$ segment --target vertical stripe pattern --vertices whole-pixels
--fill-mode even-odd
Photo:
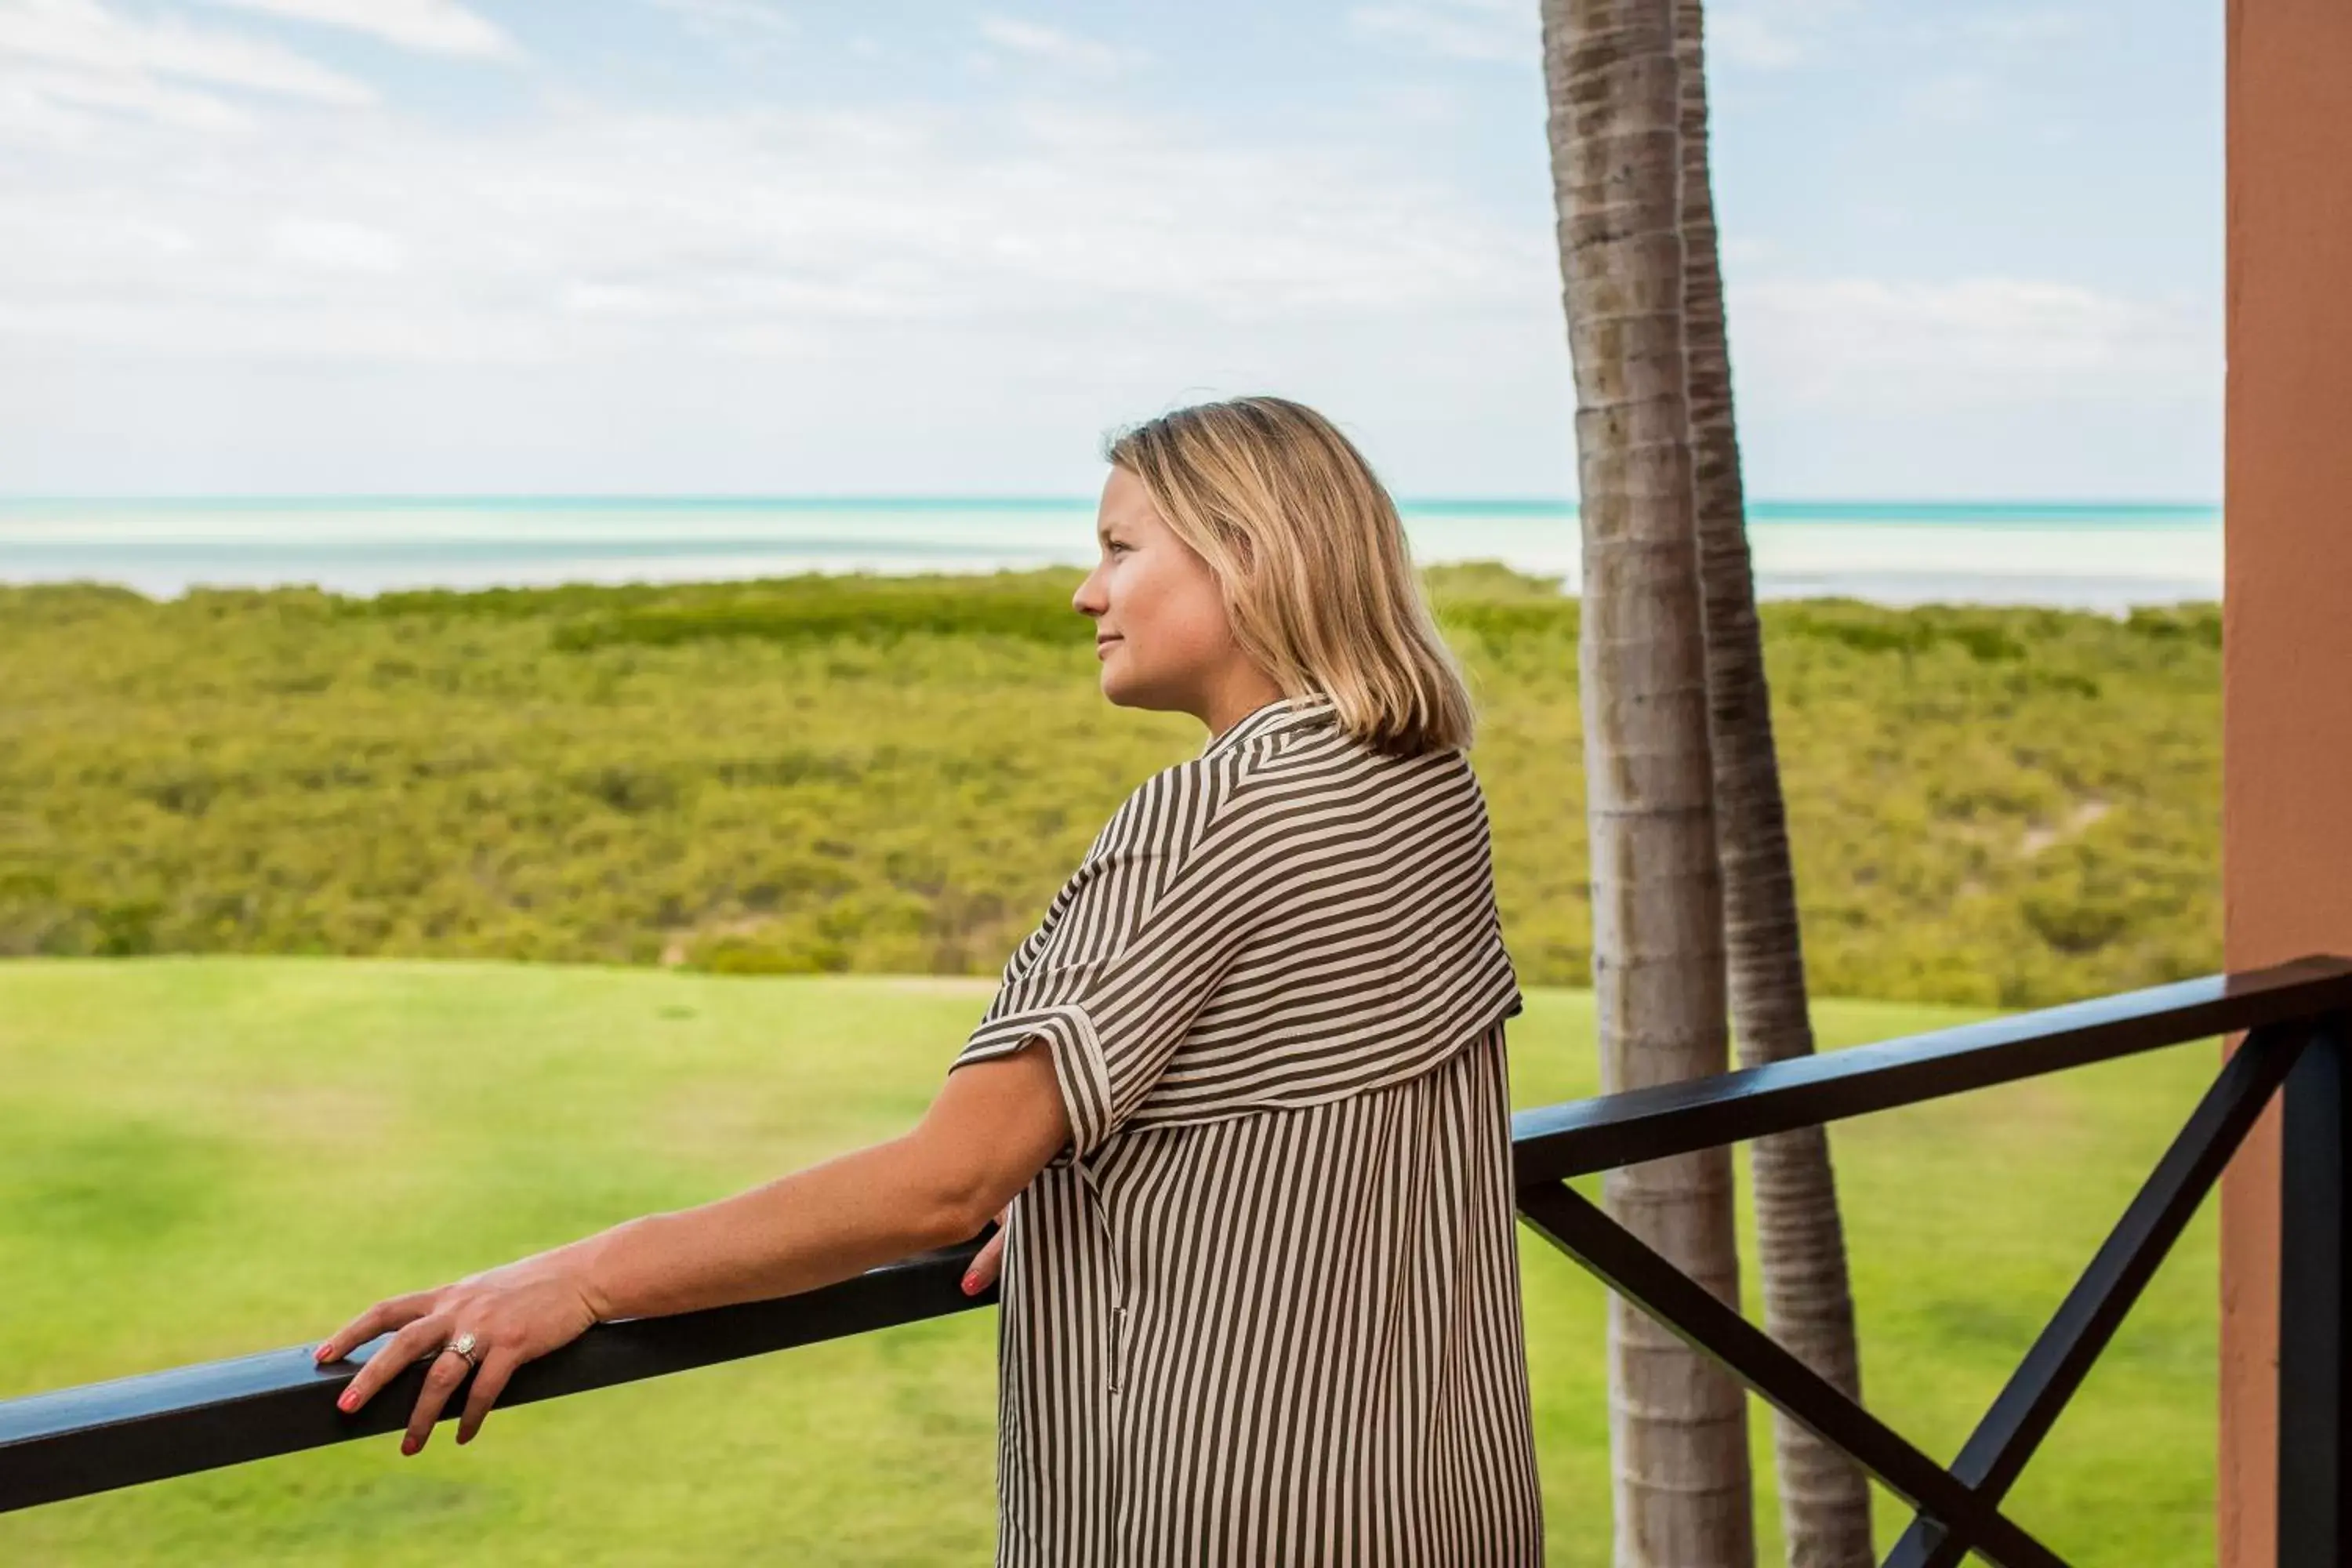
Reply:
[[[1042,1041],[1053,1056],[1074,1135],[1009,1208],[1000,1288],[999,1568],[1081,1564],[1539,1564],[1542,1535],[1516,1253],[1505,1023],[1522,1005],[1496,912],[1485,800],[1462,752],[1386,758],[1344,735],[1326,698],[1265,705],[1133,791],[1007,963],[997,995],[949,1070]]]

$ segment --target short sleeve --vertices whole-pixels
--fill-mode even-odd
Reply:
[[[949,1068],[1006,1055],[1038,1037],[1052,1055],[1074,1135],[1047,1168],[1069,1165],[1098,1150],[1142,1103],[1265,912],[1276,872],[1264,850],[1231,830],[1233,815],[1213,821],[1187,851],[1183,804],[1139,791],[1112,819],[1010,964],[994,1000]]]

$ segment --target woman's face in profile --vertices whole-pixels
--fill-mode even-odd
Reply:
[[[1074,608],[1095,620],[1102,690],[1108,700],[1120,706],[1202,713],[1230,662],[1240,658],[1215,577],[1209,565],[1167,527],[1140,480],[1130,471],[1114,465],[1103,489],[1097,517],[1098,562],[1074,595]]]

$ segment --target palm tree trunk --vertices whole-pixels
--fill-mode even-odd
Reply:
[[[1680,68],[1685,355],[1696,526],[1704,608],[1717,830],[1724,884],[1731,1015],[1743,1067],[1811,1054],[1813,1048],[1791,864],[1748,542],[1709,167],[1701,0],[1675,0],[1676,52]],[[1859,1398],[1859,1361],[1843,1230],[1825,1130],[1815,1127],[1756,1141],[1751,1152],[1766,1326],[1775,1339],[1832,1384]],[[1792,1568],[1866,1568],[1874,1562],[1868,1484],[1855,1464],[1806,1428],[1775,1413],[1775,1447],[1788,1564]]]
[[[1583,577],[1580,662],[1592,872],[1595,989],[1604,1089],[1612,1091],[1722,1071],[1727,1064],[1725,956],[1685,386],[1677,82],[1671,0],[1542,0],[1543,47],[1559,250],[1576,388]],[[1616,1560],[1619,1568],[1752,1568],[1755,1552],[1743,1391],[1720,1368],[1612,1295],[1609,1321]],[[1612,1213],[1722,1300],[1738,1300],[1729,1151],[1718,1149],[1613,1172],[1603,1191]]]

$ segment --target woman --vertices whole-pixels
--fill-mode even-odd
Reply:
[[[1395,508],[1353,445],[1309,408],[1260,396],[1177,410],[1115,438],[1098,514],[1101,557],[1073,601],[1096,625],[1103,694],[1117,706],[1193,713],[1211,731],[1202,754],[1147,778],[1119,807],[1005,968],[998,993],[913,1131],[709,1205],[651,1215],[451,1285],[378,1303],[319,1347],[322,1363],[396,1329],[349,1387],[351,1410],[420,1354],[435,1359],[402,1450],[415,1452],[471,1363],[479,1364],[456,1440],[468,1442],[513,1368],[602,1322],[796,1293],[972,1235],[1000,1218],[964,1286],[983,1290],[1001,1268],[998,1563],[1539,1563],[1542,1545],[1513,1224],[1505,1022],[1521,1005],[1495,909],[1485,802],[1467,761],[1469,696],[1422,599]]]

